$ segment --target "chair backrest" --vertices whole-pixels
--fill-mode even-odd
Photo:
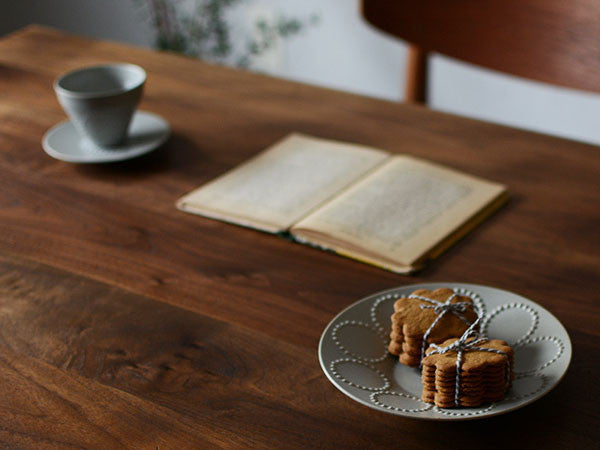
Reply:
[[[370,23],[380,29],[409,42],[424,52],[433,51],[481,66],[527,78],[563,86],[600,92],[600,0],[363,0],[363,16]],[[423,69],[423,56],[413,51],[411,71]]]

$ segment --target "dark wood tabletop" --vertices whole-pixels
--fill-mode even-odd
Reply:
[[[0,442],[7,447],[185,448],[200,447],[324,447],[481,448],[485,447],[590,448],[598,445],[598,387],[600,247],[600,152],[594,146],[434,112],[427,108],[377,100],[215,66],[183,57],[67,35],[35,25],[0,39]],[[318,340],[325,326],[339,311],[368,294],[396,286],[429,281],[458,281],[490,285],[522,294],[550,310],[566,327],[573,342],[573,358],[566,376],[551,393],[531,405],[505,415],[478,421],[446,423],[420,421],[381,413],[354,402],[338,391],[322,373],[317,356]],[[293,130],[414,155],[508,185],[512,198],[506,206],[424,270],[412,276],[402,276],[266,234],[180,212],[173,205],[179,196],[227,171]],[[54,160],[41,150],[44,131],[65,118],[52,90],[52,81],[63,71],[105,61],[126,61],[142,65],[149,74],[142,109],[160,114],[170,122],[174,133],[165,146],[150,155],[126,162],[101,165],[77,165]]]

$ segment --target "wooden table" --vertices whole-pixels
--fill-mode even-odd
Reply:
[[[514,441],[539,448],[589,448],[598,444],[598,386],[600,247],[600,154],[597,147],[434,112],[424,108],[371,99],[214,66],[178,56],[74,37],[41,27],[30,27],[0,40],[0,442],[7,446],[40,447],[55,446],[170,448],[208,447],[334,447],[399,446],[403,448],[431,448],[455,444],[473,448],[514,446]],[[518,292],[548,308],[568,329],[575,349],[572,364],[564,380],[548,396],[514,413],[476,422],[440,423],[412,420],[377,412],[350,400],[334,388],[320,370],[316,348],[321,331],[337,312],[367,294],[406,283],[451,280],[487,284]],[[507,184],[514,198],[509,204],[425,270],[412,277],[401,276],[254,231],[183,213],[173,207],[178,196],[230,169],[293,130],[408,153]],[[74,165],[53,160],[40,149],[43,132],[65,117],[50,86],[57,74],[83,65],[121,59],[144,66],[149,76],[142,108],[162,115],[172,124],[173,136],[163,149],[135,161],[109,165]]]

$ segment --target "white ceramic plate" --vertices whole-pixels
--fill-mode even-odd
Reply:
[[[537,400],[554,388],[564,375],[569,365],[572,351],[570,339],[564,327],[550,312],[534,302],[511,292],[485,286],[460,283],[428,283],[404,286],[381,292],[362,299],[338,314],[325,329],[319,344],[319,359],[323,370],[331,382],[346,395],[362,404],[384,412],[413,418],[437,420],[466,420],[493,416],[520,408]],[[422,387],[420,370],[400,364],[387,350],[394,301],[419,289],[435,289],[448,286],[460,293],[470,295],[483,312],[482,332],[490,338],[504,339],[515,349],[514,369],[515,380],[505,399],[496,403],[488,403],[476,408],[457,408],[445,409],[420,401]]]
[[[99,147],[84,139],[78,134],[73,124],[69,121],[62,122],[49,129],[43,137],[42,144],[44,151],[54,158],[65,161],[79,163],[103,163],[121,161],[131,159],[153,151],[166,141],[170,133],[170,128],[168,123],[158,115],[138,110],[134,115],[130,124],[128,136],[122,145],[112,148]]]

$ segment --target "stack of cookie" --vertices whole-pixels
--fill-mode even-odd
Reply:
[[[414,367],[419,367],[422,353],[424,335],[441,313],[434,310],[434,306],[447,301],[454,293],[453,289],[445,288],[434,290],[421,289],[413,292],[410,296],[398,299],[394,305],[394,313],[391,317],[392,327],[391,338],[388,349],[390,353],[399,356],[399,361],[403,364]],[[456,295],[449,303],[465,302],[470,304],[464,311],[458,314],[449,311],[444,314],[430,331],[426,345],[442,342],[448,338],[461,336],[469,326],[477,317],[472,301],[469,297]],[[433,301],[428,301],[416,298],[411,298],[411,296],[425,297]],[[425,309],[421,305],[427,306]]]
[[[457,351],[450,351],[443,353],[431,353],[436,350],[431,347],[426,351],[427,355],[422,362],[422,379],[423,385],[422,400],[428,403],[435,403],[436,406],[444,408],[459,406],[466,407],[475,407],[484,403],[497,401],[501,400],[512,383],[513,377],[513,361],[514,353],[512,349],[504,340],[486,340],[462,351],[460,374],[458,380],[458,395],[456,395],[457,381]],[[447,340],[441,344],[440,348],[446,347],[458,340],[454,338]],[[501,353],[477,350],[479,348],[487,348],[495,350]],[[465,342],[473,341],[473,337]]]

